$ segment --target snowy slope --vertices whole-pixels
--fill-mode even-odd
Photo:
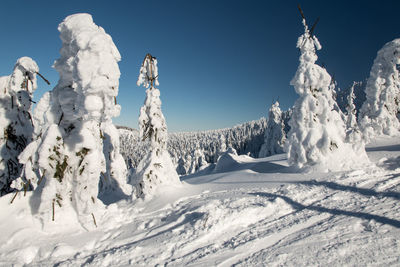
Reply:
[[[171,188],[149,202],[124,200],[108,205],[105,212],[98,220],[98,228],[90,232],[68,222],[68,218],[57,218],[53,228],[42,229],[40,222],[30,216],[29,198],[19,194],[11,205],[12,194],[0,198],[0,265],[71,266],[85,265],[90,266],[162,265],[177,266],[260,266],[264,266],[367,265],[382,266],[399,265],[400,255],[400,140],[392,138],[375,140],[367,149],[369,158],[375,163],[361,169],[348,172],[300,174],[287,166],[284,154],[256,160],[247,156],[231,156],[231,162],[227,162],[231,169],[223,168],[224,172],[213,172],[207,175],[193,175],[182,178],[184,182],[182,188]]]

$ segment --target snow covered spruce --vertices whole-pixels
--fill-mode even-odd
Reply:
[[[99,192],[99,179],[102,190],[115,189],[120,188],[127,194],[131,193],[131,187],[126,184],[127,173],[125,163],[119,152],[119,138],[118,133],[112,122],[111,118],[119,115],[120,107],[115,101],[118,91],[120,73],[117,63],[120,59],[120,55],[111,38],[103,29],[95,24],[90,14],[76,14],[67,17],[58,27],[62,41],[61,56],[54,64],[54,68],[59,72],[60,78],[58,83],[52,91],[45,94],[38,104],[34,116],[38,125],[36,138],[23,152],[20,157],[20,162],[25,164],[25,176],[36,189],[32,197],[32,203],[38,203],[37,211],[44,223],[65,221],[66,218],[77,218],[83,227],[90,228],[96,225],[95,215],[103,205],[97,199]]]
[[[277,100],[271,107],[269,111],[269,116],[267,124],[267,128],[265,132],[264,139],[264,143],[261,147],[259,154],[259,158],[270,156],[276,154],[283,153],[284,144],[286,139],[286,134],[284,130],[285,125],[282,119],[282,112],[279,106],[279,102]]]
[[[294,78],[291,82],[300,98],[295,102],[293,109],[292,117],[289,123],[291,128],[288,137],[287,147],[289,164],[301,168],[313,168],[326,171],[331,170],[337,170],[350,168],[363,163],[368,160],[363,146],[356,151],[352,144],[346,142],[346,129],[344,121],[339,113],[334,107],[331,78],[325,69],[315,63],[317,59],[316,50],[320,50],[321,46],[318,40],[309,30],[304,17],[303,22],[305,33],[298,38],[297,46],[300,50],[300,63]]]
[[[139,163],[132,182],[136,189],[136,196],[143,198],[151,198],[160,187],[180,185],[180,180],[167,149],[167,142],[168,136],[166,123],[161,108],[160,91],[153,86],[158,85],[158,75],[157,60],[148,53],[143,62],[137,82],[138,86],[142,85],[147,89],[145,102],[140,111],[139,124],[140,138],[142,142],[146,142],[145,148],[147,152]]]
[[[374,61],[365,89],[366,95],[366,100],[363,105],[359,114],[360,120],[360,125],[362,130],[367,137],[371,137],[375,135],[398,135],[400,127],[399,116],[400,118],[400,79],[399,75],[400,53],[400,39],[396,39],[384,45],[382,49],[378,51],[377,56]]]
[[[33,126],[32,116],[30,115],[32,94],[36,90],[37,86],[36,74],[38,73],[39,69],[35,61],[28,57],[23,57],[18,59],[14,67],[13,73],[9,76],[0,77],[0,125],[1,129],[0,134],[0,159],[0,196],[12,191],[12,184],[20,175],[23,167],[18,161],[18,156],[32,140]],[[26,190],[29,185],[26,182],[22,184],[18,184],[18,187],[25,187]]]

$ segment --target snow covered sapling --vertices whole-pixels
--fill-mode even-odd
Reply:
[[[286,139],[286,135],[284,129],[285,125],[282,119],[282,112],[279,107],[279,103],[277,100],[271,107],[269,111],[269,116],[267,124],[267,128],[264,135],[264,143],[261,147],[259,154],[259,158],[264,157],[280,153],[283,153],[284,144]]]
[[[147,153],[140,162],[137,168],[137,172],[133,178],[133,183],[136,188],[136,197],[149,197],[154,194],[155,190],[160,186],[171,185],[176,185],[180,184],[179,177],[172,162],[171,158],[167,149],[167,138],[168,140],[167,128],[161,108],[160,91],[153,86],[158,85],[158,76],[157,59],[149,54],[147,54],[141,67],[137,83],[138,86],[142,85],[147,89],[145,102],[140,111],[139,122],[139,128],[141,140],[147,143]]]
[[[14,67],[13,73],[9,76],[0,77],[0,196],[12,191],[12,184],[20,175],[23,166],[18,162],[18,156],[32,140],[33,126],[32,117],[30,113],[31,109],[32,95],[37,87],[36,75],[39,69],[35,61],[28,57],[23,57],[18,59]],[[17,187],[23,187],[20,183]],[[23,181],[26,183],[29,181]],[[25,190],[27,185],[25,184]]]
[[[305,33],[298,38],[297,46],[300,50],[300,63],[294,78],[292,79],[291,83],[300,97],[295,103],[290,123],[291,129],[288,135],[287,147],[289,164],[301,168],[306,168],[311,167],[323,170],[337,170],[350,168],[357,164],[365,162],[367,158],[365,150],[355,153],[351,144],[345,142],[345,124],[340,115],[334,108],[334,102],[332,94],[332,87],[331,78],[325,69],[315,63],[317,59],[316,50],[322,49],[318,40],[312,33],[315,26],[309,31],[303,14],[302,14]]]
[[[361,142],[362,142],[362,138],[357,121],[356,114],[357,112],[356,107],[354,103],[355,96],[354,91],[354,87],[358,84],[354,81],[353,84],[350,89],[349,92],[348,99],[347,97],[348,103],[346,107],[347,115],[346,129],[347,127],[346,136],[346,141],[355,145]]]
[[[399,134],[400,124],[399,120],[400,114],[400,79],[399,75],[400,55],[400,39],[396,39],[385,44],[378,52],[373,64],[365,89],[366,95],[366,99],[360,111],[359,118],[361,128],[363,132],[367,137],[371,137],[375,135],[394,135]]]
[[[103,189],[109,185],[120,186],[128,195],[130,187],[126,183],[126,166],[119,152],[118,133],[112,123],[111,118],[119,115],[120,107],[114,100],[117,95],[120,75],[118,64],[120,55],[111,38],[103,29],[95,24],[90,14],[76,14],[67,17],[58,27],[62,42],[61,57],[55,61],[54,68],[59,72],[60,78],[55,88],[43,97],[36,108],[34,117],[42,128],[34,142],[29,145],[20,156],[20,161],[26,165],[25,172],[26,177],[31,176],[35,187],[42,187],[32,196],[34,201],[40,202],[38,211],[42,216],[44,223],[54,220],[64,212],[73,212],[84,227],[96,225],[95,214],[101,206],[97,198],[99,191],[99,179],[104,179]]]

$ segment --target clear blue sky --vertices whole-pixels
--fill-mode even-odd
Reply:
[[[38,100],[45,91],[51,90],[58,80],[58,73],[50,67],[58,57],[61,46],[57,26],[67,15],[83,12],[92,14],[94,21],[111,35],[122,56],[120,64],[121,75],[118,101],[122,108],[121,117],[113,119],[115,123],[136,128],[139,111],[145,97],[145,89],[135,86],[141,62],[148,52],[158,58],[161,98],[163,102],[163,111],[170,131],[187,131],[223,128],[265,116],[271,103],[278,98],[284,110],[292,106],[297,97],[289,83],[297,68],[299,54],[295,43],[303,30],[296,4],[300,3],[310,24],[320,17],[315,33],[324,48],[319,53],[319,63],[325,65],[329,73],[335,77],[342,89],[348,87],[353,80],[364,80],[368,75],[377,51],[387,42],[400,37],[399,1],[274,1],[196,0],[122,1],[118,0],[74,1],[7,1],[2,1],[0,55],[0,75],[9,75],[18,57],[29,56],[36,60],[42,73],[53,83],[50,87],[41,81],[34,99]]]

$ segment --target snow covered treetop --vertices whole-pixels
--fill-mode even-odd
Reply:
[[[391,63],[392,66],[396,64],[400,64],[400,38],[398,38],[385,44],[382,49],[378,51],[378,54],[377,59],[379,58],[388,63]]]
[[[300,50],[299,66],[295,76],[292,80],[290,84],[294,86],[296,91],[300,95],[315,94],[316,92],[320,92],[329,90],[329,86],[331,82],[331,77],[326,70],[315,63],[318,58],[316,54],[316,50],[320,50],[322,48],[316,36],[312,35],[312,30],[310,31],[308,27],[304,18],[303,18],[302,22],[304,26],[304,33],[299,37],[297,42],[297,46]],[[313,27],[315,27],[315,23]]]
[[[33,93],[37,87],[37,82],[36,75],[39,71],[39,69],[35,61],[29,57],[22,57],[17,60],[17,61],[15,65],[14,70],[11,76],[11,88],[9,88],[15,90],[13,91],[17,91],[21,90],[21,81],[25,81],[26,83],[25,88],[31,93]]]
[[[63,45],[60,51],[61,56],[54,64],[54,68],[60,73],[60,82],[65,86],[71,86],[75,89],[78,85],[73,83],[78,80],[84,90],[96,91],[98,90],[102,91],[105,86],[110,88],[114,87],[115,91],[115,96],[117,95],[118,83],[120,72],[117,62],[121,60],[120,54],[112,40],[111,36],[106,33],[103,28],[95,24],[90,14],[81,13],[72,15],[65,18],[58,28]]]
[[[137,83],[137,86],[143,85],[146,88],[150,87],[149,86],[153,87],[154,85],[157,86],[159,85],[158,78],[158,74],[157,59],[149,54],[147,54],[145,58],[141,67],[140,72]]]
[[[54,62],[54,68],[59,72],[60,78],[57,87],[61,89],[68,87],[72,90],[61,90],[59,98],[64,114],[71,113],[76,117],[80,117],[104,121],[119,115],[120,110],[120,106],[115,103],[115,98],[118,94],[120,71],[118,66],[121,56],[111,38],[102,27],[97,26],[93,21],[92,16],[88,14],[75,14],[65,18],[58,28],[62,42],[62,47],[60,51],[61,57]],[[76,99],[76,101],[69,101],[62,100],[67,98]],[[76,108],[69,107],[72,102]]]
[[[318,58],[316,54],[316,50],[320,50],[322,48],[316,36],[312,35],[309,30],[307,25],[305,19],[303,19],[302,22],[304,26],[304,34],[299,37],[297,43],[297,48],[299,48],[301,52],[301,54],[300,61],[312,63],[315,63]]]

